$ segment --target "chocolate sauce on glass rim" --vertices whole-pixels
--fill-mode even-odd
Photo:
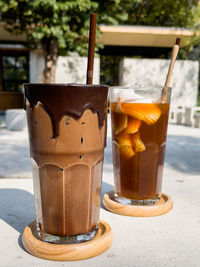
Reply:
[[[40,83],[36,84],[24,84],[24,90],[25,96],[28,100],[30,104],[30,107],[32,110],[39,101],[43,107],[50,117],[51,118],[53,134],[53,138],[59,137],[59,125],[60,121],[64,115],[69,115],[75,119],[79,119],[81,117],[85,110],[90,109],[93,113],[97,113],[98,116],[99,128],[103,127],[103,123],[106,118],[106,103],[107,98],[108,86],[102,85],[92,85],[70,84],[49,84]]]

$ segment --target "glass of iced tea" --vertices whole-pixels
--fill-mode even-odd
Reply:
[[[123,87],[118,86],[110,88],[110,103],[111,111],[112,133],[113,158],[115,187],[114,196],[115,200],[123,204],[142,205],[153,205],[158,201],[161,195],[161,191],[165,151],[168,120],[169,108],[171,92],[171,88],[147,86],[143,87],[137,86]]]

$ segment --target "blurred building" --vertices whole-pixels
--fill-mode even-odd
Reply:
[[[22,84],[28,82],[42,82],[42,73],[44,66],[44,58],[41,51],[30,51],[25,47],[26,41],[25,35],[16,36],[12,35],[4,29],[3,24],[0,24],[0,110],[5,110],[11,108],[21,108],[23,104]],[[110,55],[133,55],[142,52],[148,59],[149,51],[156,57],[158,51],[162,51],[164,53],[168,53],[173,45],[177,37],[182,37],[181,45],[187,44],[190,40],[193,33],[191,30],[172,28],[133,26],[99,26],[102,33],[101,39],[97,40],[105,45],[105,48],[100,53]],[[86,59],[81,59],[76,57],[72,59],[60,57],[58,63],[58,68],[56,72],[56,82],[84,82],[86,65]],[[95,64],[95,72],[94,83],[99,83],[99,59],[96,59]],[[69,66],[73,66],[74,63],[74,74],[73,69],[69,70]],[[76,68],[81,65],[85,67],[81,68]],[[83,71],[77,74],[78,69]],[[64,74],[66,78],[63,80]]]

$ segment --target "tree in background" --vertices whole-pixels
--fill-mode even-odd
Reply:
[[[76,51],[81,55],[86,55],[88,47],[89,13],[94,12],[98,13],[98,24],[120,24],[141,25],[162,26],[169,26],[188,27],[195,26],[198,22],[200,5],[198,5],[198,0],[119,0],[109,0],[105,1],[101,0],[92,1],[86,0],[75,0],[71,1],[61,0],[0,0],[0,20],[5,22],[5,26],[8,31],[14,34],[20,34],[25,33],[27,40],[27,44],[31,49],[42,48],[45,59],[45,66],[44,75],[46,82],[54,82],[55,78],[55,71],[58,55],[67,55],[69,51]]]
[[[27,46],[31,49],[41,48],[43,50],[45,61],[44,77],[46,82],[54,82],[55,78],[55,72],[58,55],[66,55],[70,52],[75,51],[82,55],[86,55],[88,48],[88,37],[90,13],[93,12],[100,13],[98,17],[98,23],[115,24],[120,20],[120,15],[114,11],[117,1],[110,0],[106,1],[73,0],[75,1],[57,0],[0,0],[0,21],[5,22],[5,27],[11,34],[26,34]],[[102,45],[97,45],[97,51],[100,46]],[[108,8],[104,9],[104,5]],[[106,2],[106,5],[102,3]]]
[[[28,47],[32,49],[41,48],[43,51],[45,59],[45,64],[44,77],[47,82],[54,82],[55,78],[55,71],[57,60],[59,54],[66,54],[70,51],[76,51],[80,54],[84,54],[87,50],[87,46],[89,23],[89,16],[90,10],[97,8],[97,3],[87,0],[82,1],[42,0],[0,0],[1,21],[6,22],[5,26],[8,31],[15,34],[20,34],[25,33]]]
[[[119,8],[122,15],[124,11],[124,21],[119,23],[130,25],[135,25],[158,26],[171,27],[188,28],[193,29],[199,32],[200,20],[200,0],[161,0],[121,0]],[[193,48],[195,44],[198,45],[200,44],[200,39],[198,35],[194,35],[192,42],[188,44],[185,48],[180,50],[179,57],[185,59],[187,58],[189,53]]]
[[[138,25],[153,26],[170,27],[191,28],[199,30],[200,19],[200,1],[196,0],[115,0],[115,11],[110,5],[109,12],[120,14],[116,19],[120,25]],[[123,57],[127,56],[124,51],[124,54],[119,56],[114,55],[101,55],[101,82],[112,85],[118,85],[118,66],[120,61]],[[195,35],[191,43],[190,43],[185,47],[180,49],[178,57],[182,59],[187,59],[190,53],[194,46],[200,44],[200,39],[198,35]],[[153,55],[155,51],[151,48],[149,53],[149,57],[151,57],[151,52],[154,57],[166,58],[170,57],[171,49],[165,55],[161,49],[156,49],[156,56]],[[132,48],[133,52],[132,57],[143,57],[142,50]],[[98,1],[104,3],[99,6],[103,6],[104,10],[106,7],[106,1]],[[198,58],[196,51],[194,57]],[[129,53],[128,55],[130,58],[131,56]]]
[[[200,21],[200,0],[135,0],[115,0],[115,11],[113,7],[113,3],[109,5],[108,11],[113,12],[115,21],[119,24],[124,25],[137,25],[169,27],[174,27],[194,29],[194,30],[199,31]],[[179,56],[186,59],[189,53],[192,49],[195,44],[200,45],[200,38],[198,34],[194,36],[192,42],[186,47],[180,51]],[[107,10],[106,5],[107,7],[106,1],[99,1],[99,9],[102,10],[102,9]],[[115,15],[118,14],[118,17]]]
[[[121,13],[124,13],[124,19],[123,23],[133,25],[142,25],[159,26],[176,27],[193,28],[199,24],[200,6],[198,0],[138,0],[121,0],[118,8]]]

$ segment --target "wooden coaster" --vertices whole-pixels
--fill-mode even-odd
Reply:
[[[96,235],[92,240],[78,244],[54,244],[41,241],[34,236],[33,233],[36,228],[36,223],[35,221],[28,225],[25,229],[22,237],[22,241],[25,248],[28,252],[34,256],[45,259],[57,261],[72,261],[85,259],[96,256],[102,253],[108,249],[111,245],[113,238],[113,234],[110,225],[100,219],[99,224],[99,229]]]
[[[114,213],[120,214],[121,215],[137,217],[145,217],[158,216],[167,213],[172,208],[173,204],[171,197],[163,193],[162,194],[159,201],[156,204],[152,205],[125,205],[115,201],[114,198],[114,191],[104,194],[103,200],[103,204],[106,209]]]

